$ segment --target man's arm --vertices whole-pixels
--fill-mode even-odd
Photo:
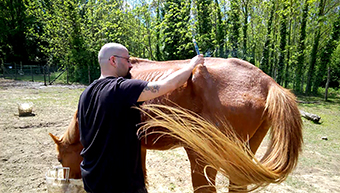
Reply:
[[[149,82],[142,92],[138,99],[138,102],[146,101],[163,95],[167,93],[176,89],[184,84],[189,78],[191,74],[193,69],[199,64],[203,64],[204,62],[203,55],[198,55],[191,60],[189,65],[171,74],[166,78],[164,80],[160,80],[155,82]]]

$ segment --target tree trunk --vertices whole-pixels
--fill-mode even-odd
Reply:
[[[286,65],[285,74],[284,78],[285,76],[284,87],[287,88],[288,88],[289,80],[290,80],[289,76],[290,60],[290,55],[291,39],[291,33],[292,29],[291,31],[292,25],[292,18],[290,18],[289,20],[289,24],[288,41],[288,47],[290,47],[286,50],[288,51],[287,56],[287,60]],[[290,13],[292,13],[291,8],[290,9]],[[291,4],[292,6],[292,1]]]
[[[304,6],[302,19],[300,33],[300,37],[297,52],[297,65],[295,73],[296,73],[294,86],[294,90],[298,92],[304,91],[303,90],[303,74],[304,54],[305,47],[306,29],[306,25],[307,21],[308,9],[309,3],[308,5],[308,0],[306,0]]]
[[[310,94],[311,92],[312,85],[314,78],[314,73],[317,54],[319,43],[319,42],[321,35],[320,28],[321,20],[319,19],[318,21],[317,28],[315,33],[315,37],[312,49],[311,56],[311,57],[307,74],[307,83],[305,92],[306,94]],[[324,0],[320,0],[318,18],[320,18],[324,15],[324,10],[326,1]]]
[[[248,20],[248,8],[249,0],[243,0],[242,2],[244,6],[244,16],[243,33],[243,59],[246,59],[247,55],[247,36]]]
[[[86,65],[88,66],[88,84],[91,84],[91,75],[90,64]]]
[[[311,57],[307,74],[307,83],[305,92],[306,94],[310,94],[311,92],[312,83],[314,79],[314,75],[315,65],[317,57],[317,54],[319,42],[321,36],[320,29],[318,28],[316,33],[316,37],[315,37],[313,46],[311,54]]]
[[[232,1],[231,0],[230,11],[230,15],[229,17],[231,25],[230,42],[231,42],[232,50],[231,56],[237,58],[238,56],[238,42],[239,34],[240,22],[239,11],[239,7],[238,2]]]
[[[340,11],[339,13],[336,20],[334,21],[332,30],[331,34],[331,38],[327,40],[326,46],[322,49],[321,50],[319,66],[318,70],[317,75],[313,84],[313,87],[312,91],[313,93],[317,93],[318,87],[320,86],[320,82],[322,82],[324,74],[325,75],[326,74],[327,66],[329,66],[333,52],[336,50],[337,44],[336,42],[339,40],[340,34]]]
[[[273,68],[269,67],[272,66],[272,62],[269,66],[269,60],[270,60],[269,56],[270,52],[270,45],[272,41],[271,42],[272,25],[274,13],[275,7],[274,3],[273,1],[271,8],[270,16],[268,21],[267,34],[266,40],[263,51],[263,55],[260,64],[260,69],[262,69],[266,74],[271,75],[271,69]]]
[[[325,87],[325,93],[324,98],[326,102],[328,99],[328,91],[330,80],[330,66],[328,66],[327,79],[327,81]]]
[[[313,114],[300,110],[300,112],[301,116],[305,118],[314,122],[315,123],[319,123],[319,122],[321,118],[321,117],[315,114]]]
[[[277,83],[281,85],[282,85],[283,81],[283,74],[285,63],[286,46],[287,40],[286,41],[287,33],[286,18],[285,13],[287,9],[287,5],[285,3],[283,9],[282,20],[280,26],[280,37],[281,35],[280,46],[279,59],[277,71]]]
[[[151,38],[151,33],[149,27],[147,30],[148,34],[148,38],[149,50],[149,58],[152,60],[154,60],[153,53],[152,53]]]

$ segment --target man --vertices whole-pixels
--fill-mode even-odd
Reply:
[[[148,82],[139,80],[126,79],[122,77],[129,77],[131,67],[130,58],[127,48],[120,44],[114,43],[108,43],[103,46],[99,52],[98,59],[101,70],[101,74],[100,78],[87,87],[81,95],[78,106],[78,116],[81,142],[84,147],[81,153],[83,160],[81,164],[81,171],[85,189],[88,192],[98,192],[103,193],[107,192],[120,193],[146,193],[144,178],[141,164],[140,143],[136,133],[138,123],[140,123],[140,112],[132,107],[138,103],[155,98],[174,90],[184,84],[190,76],[192,71],[197,64],[203,64],[204,60],[202,55],[197,56],[192,59],[189,65],[175,72],[163,80],[152,82]]]

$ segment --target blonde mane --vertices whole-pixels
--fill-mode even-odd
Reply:
[[[146,59],[134,57],[130,57],[131,64],[138,64],[142,62],[155,62],[147,59]]]
[[[80,136],[78,124],[78,120],[77,115],[78,111],[76,111],[66,131],[60,139],[59,138],[60,143],[65,144],[66,144],[70,145],[75,144],[80,142]]]

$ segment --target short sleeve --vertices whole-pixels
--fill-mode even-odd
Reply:
[[[123,100],[130,106],[131,106],[137,103],[137,101],[141,93],[147,85],[149,83],[146,81],[134,79],[125,79],[121,78],[121,80],[118,80],[119,84],[120,93]]]

